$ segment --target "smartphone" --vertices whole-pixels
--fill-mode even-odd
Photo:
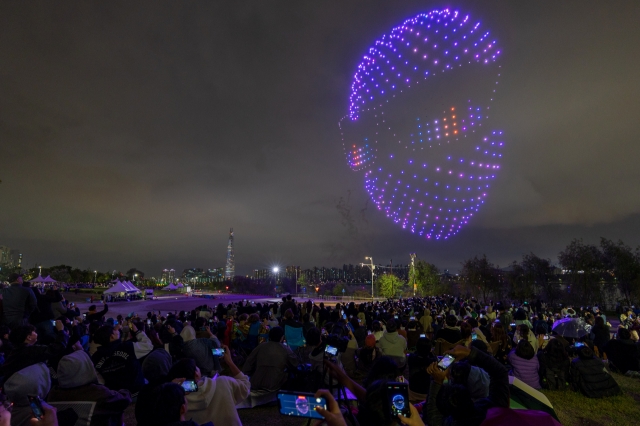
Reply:
[[[55,320],[51,320],[52,325],[55,327],[56,325],[56,321]]]
[[[579,347],[583,347],[585,344],[582,342],[576,342],[574,345],[574,347],[579,348]]]
[[[198,387],[196,382],[194,381],[184,381],[181,385],[185,392],[196,392],[198,391]]]
[[[301,417],[319,419],[324,419],[315,409],[315,407],[320,407],[327,410],[327,406],[325,398],[320,397],[318,398],[311,393],[289,392],[279,392],[277,395],[279,411],[282,415]]]
[[[437,365],[439,369],[443,370],[441,371],[446,371],[453,362],[454,362],[455,358],[453,356],[446,354],[448,355],[444,355]]]
[[[420,334],[420,338],[426,338],[426,334]]]
[[[212,348],[212,352],[213,356],[217,357],[221,357],[224,356],[225,351],[224,348]]]
[[[412,317],[409,318],[410,321],[414,321],[416,318],[412,316]]]
[[[387,384],[386,393],[390,411],[392,417],[395,417],[401,414],[406,417],[410,417],[411,413],[410,408],[410,404],[408,394],[408,383],[392,382]]]
[[[394,319],[398,319],[398,315],[394,315]]]
[[[35,418],[36,418],[41,421],[44,414],[44,409],[43,409],[40,397],[36,395],[37,396],[28,395],[28,399],[30,404],[31,409]]]
[[[343,313],[342,318],[346,320],[347,318],[346,314],[344,314]]]
[[[472,339],[473,340],[477,340],[477,333],[473,332],[471,335]]]
[[[151,319],[147,319],[147,325],[150,326],[151,326]]]
[[[83,319],[86,319],[86,313],[83,313]]]
[[[543,340],[549,340],[549,335],[545,334],[543,338]]]
[[[328,345],[327,345],[325,349],[325,353],[331,356],[337,356],[338,349],[335,347]]]
[[[480,318],[484,318],[484,314],[480,314],[479,316]]]
[[[515,328],[516,327],[516,323],[512,323],[511,322],[510,327]]]
[[[372,331],[368,330],[367,335],[369,335],[373,334]]]

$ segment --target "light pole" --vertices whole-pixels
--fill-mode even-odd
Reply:
[[[415,265],[414,263],[416,255],[415,253],[411,253],[410,256],[411,260],[412,276],[413,285],[414,299],[416,295],[416,287],[417,287],[415,279]]]
[[[277,289],[278,279],[278,275],[279,269],[278,267],[274,267],[272,270],[274,275],[275,282],[275,286]]]
[[[97,283],[97,271],[94,271],[94,283]]]
[[[136,277],[139,275],[137,273],[133,275],[134,284],[136,281]]]
[[[297,295],[297,278],[298,268],[294,266],[295,272],[295,287],[296,297]]]
[[[371,270],[371,282],[372,280],[371,287],[371,291],[372,301],[373,303],[374,295],[374,286],[373,282],[374,278],[374,274],[375,264],[374,266],[372,257],[365,257],[365,260],[369,260],[370,262],[371,263],[367,265]],[[360,264],[363,265],[365,264]]]

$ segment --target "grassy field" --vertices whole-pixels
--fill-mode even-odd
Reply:
[[[588,398],[577,392],[567,391],[542,391],[552,403],[561,423],[565,426],[598,426],[613,425],[620,426],[640,424],[640,380],[629,378],[619,374],[612,374],[623,391],[623,395],[602,399],[596,399]]]

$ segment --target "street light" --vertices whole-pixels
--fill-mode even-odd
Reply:
[[[39,276],[41,276],[41,272],[42,266],[41,264],[39,267]]]
[[[94,283],[97,283],[97,271],[94,271]]]
[[[136,277],[139,275],[137,273],[133,275],[134,282],[135,284],[136,278]]]
[[[371,287],[371,292],[372,300],[373,302],[374,296],[374,286],[373,282],[374,278],[374,274],[375,264],[374,266],[372,257],[367,257],[369,256],[365,257],[365,260],[370,260],[370,264],[366,265],[366,266],[370,267],[371,271],[371,282],[372,280]],[[363,265],[365,264],[360,264]]]

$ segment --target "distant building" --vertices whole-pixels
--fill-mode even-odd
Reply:
[[[225,274],[225,280],[232,280],[235,275],[235,271],[234,248],[234,237],[233,228],[231,228],[229,234],[229,238],[228,242],[226,263]]]
[[[164,269],[162,270],[161,279],[161,283],[166,284],[174,283],[175,281],[175,270],[173,269]]]

